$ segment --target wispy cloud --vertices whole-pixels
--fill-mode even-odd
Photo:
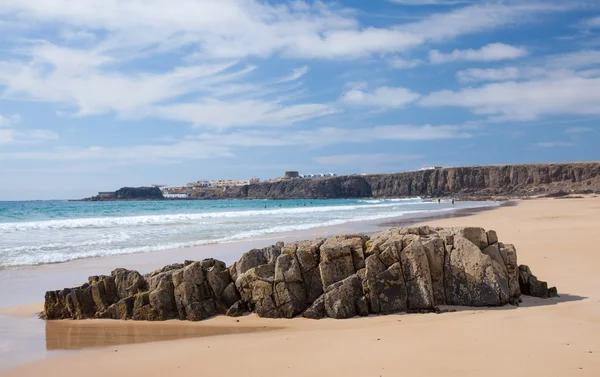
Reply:
[[[20,122],[22,120],[21,119],[20,115],[16,114],[15,114],[8,116],[0,114],[0,128],[5,127],[9,127],[14,125]]]
[[[302,67],[296,68],[291,71],[293,72],[289,74],[289,75],[276,80],[275,83],[284,83],[297,80],[298,79],[305,75],[309,70],[308,66],[304,66]]]
[[[404,5],[416,6],[437,5],[447,5],[466,4],[471,3],[474,1],[464,0],[408,0],[388,0],[388,1],[399,4]]]
[[[451,139],[466,139],[474,136],[473,127],[446,125],[435,126],[429,125],[416,126],[412,125],[389,125],[364,128],[352,129],[332,127],[324,127],[311,130],[283,131],[278,129],[260,130],[246,130],[227,133],[202,133],[188,136],[182,140],[177,140],[167,143],[152,145],[135,145],[127,147],[111,147],[95,146],[83,148],[61,147],[48,151],[34,151],[7,153],[0,153],[0,158],[8,160],[77,161],[89,160],[110,161],[129,164],[152,163],[159,161],[164,163],[190,160],[211,159],[233,157],[243,148],[288,147],[288,146],[317,149],[339,144],[364,144],[383,140],[390,141],[425,141]]]
[[[572,142],[558,141],[555,141],[551,142],[538,142],[534,144],[535,146],[543,148],[547,148],[566,147],[572,147],[576,145],[576,144]]]
[[[436,50],[431,50],[429,57],[431,63],[438,64],[459,61],[490,61],[513,60],[527,55],[528,53],[526,49],[501,43],[492,43],[477,49],[460,50],[456,49],[451,52],[446,54]]]
[[[0,114],[0,145],[17,144],[33,144],[51,140],[56,140],[60,137],[58,134],[49,130],[35,129],[21,129],[15,128],[22,120],[21,116],[17,114],[6,116]]]
[[[565,133],[569,135],[573,135],[574,136],[582,134],[589,133],[597,132],[597,131],[590,127],[570,127],[565,130]]]
[[[355,154],[333,155],[316,157],[314,160],[320,164],[334,166],[347,166],[359,164],[364,164],[371,165],[376,164],[378,165],[393,162],[402,162],[418,160],[425,157],[422,155],[412,155],[398,154],[400,155],[381,153],[379,154]]]
[[[340,102],[348,105],[363,106],[379,108],[400,108],[416,101],[420,96],[419,94],[414,92],[407,88],[397,87],[378,87],[371,91],[367,91],[359,89],[353,89],[344,93],[340,99]]]
[[[600,115],[600,78],[587,78],[569,75],[565,77],[552,77],[522,82],[511,81],[507,82],[487,84],[479,87],[469,87],[454,91],[445,90],[432,93],[426,96],[419,102],[425,107],[446,106],[463,107],[471,110],[474,114],[488,116],[491,121],[518,121],[535,120],[542,116],[559,114],[580,115]]]
[[[390,63],[393,68],[402,69],[409,69],[417,67],[423,64],[423,61],[419,59],[406,59],[399,57],[390,60]]]

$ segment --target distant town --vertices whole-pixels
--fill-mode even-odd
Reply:
[[[184,186],[174,186],[170,187],[165,185],[153,185],[151,186],[160,188],[165,198],[178,199],[184,199],[189,197],[189,193],[183,192],[185,191],[199,189],[222,189],[224,190],[230,187],[235,187],[244,186],[261,183],[261,179],[254,177],[247,180],[200,180],[188,183]],[[263,181],[267,183],[299,179],[306,179],[329,178],[339,176],[335,173],[301,174],[297,171],[286,171],[283,176]]]

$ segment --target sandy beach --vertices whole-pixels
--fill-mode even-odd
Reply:
[[[288,376],[459,376],[600,376],[600,257],[596,234],[600,220],[600,198],[587,197],[582,199],[541,199],[520,201],[517,206],[508,206],[467,217],[456,217],[426,222],[436,226],[478,226],[497,231],[501,239],[517,247],[519,263],[529,265],[537,276],[558,287],[560,298],[545,300],[525,297],[521,306],[484,309],[457,308],[457,312],[441,314],[403,314],[343,320],[267,320],[252,315],[236,318],[219,317],[200,323],[170,321],[166,323],[141,323],[110,321],[66,321],[46,323],[32,318],[40,304],[0,310],[1,321],[12,321],[21,333],[34,326],[44,326],[46,350],[55,350],[51,357],[0,371],[2,376],[99,376],[116,375],[139,376],[165,376],[175,373],[180,376],[229,376],[241,374],[248,377],[273,375]],[[123,265],[107,265],[118,260],[105,259],[95,265],[97,272]],[[32,336],[30,345],[41,340]],[[130,258],[145,258],[141,254]]]

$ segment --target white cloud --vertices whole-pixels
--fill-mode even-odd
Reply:
[[[32,57],[29,64],[0,63],[0,85],[6,85],[5,97],[16,99],[53,102],[75,107],[77,116],[95,115],[114,112],[123,117],[138,118],[153,116],[170,120],[190,122],[197,126],[220,128],[255,125],[289,124],[319,116],[335,113],[340,110],[326,104],[283,104],[280,99],[270,100],[260,97],[288,89],[280,85],[266,90],[264,84],[247,84],[243,80],[255,70],[254,66],[239,67],[235,62],[209,63],[178,67],[163,73],[137,73],[127,74],[111,71],[104,67],[113,60],[97,53],[41,43],[22,51]],[[292,75],[273,84],[284,84],[300,77],[309,70],[306,66],[293,70]],[[182,96],[196,94],[201,99],[191,102],[165,103],[177,100]],[[248,100],[232,97],[244,93],[251,93],[255,99]],[[217,99],[226,96],[230,98]]]
[[[392,162],[399,162],[412,161],[424,158],[424,155],[400,155],[381,153],[383,154],[356,154],[334,155],[316,157],[314,160],[320,164],[325,165],[338,166],[358,165],[374,165],[372,164],[380,165]]]
[[[456,75],[457,79],[462,82],[494,81],[508,81],[528,79],[538,78],[548,76],[552,74],[552,72],[544,68],[512,67],[506,67],[502,68],[478,69],[476,68],[458,71]]]
[[[22,119],[20,115],[16,114],[8,116],[0,114],[0,145],[17,144],[32,144],[52,140],[56,140],[60,137],[56,133],[48,130],[35,129],[27,130],[16,129],[14,128],[17,124],[21,123]]]
[[[266,56],[279,52],[285,55],[322,58],[361,57],[376,52],[397,51],[420,44],[422,40],[419,36],[389,28],[363,28],[346,10],[320,2],[310,3],[298,2],[274,5],[253,0],[174,0],[168,3],[160,0],[130,1],[124,3],[118,0],[90,0],[75,7],[71,0],[5,0],[0,5],[0,15],[12,15],[26,22],[50,23],[59,22],[68,25],[73,32],[86,32],[90,30],[104,30],[109,34],[99,47],[104,51],[113,51],[125,52],[132,49],[148,53],[148,49],[156,51],[176,50],[184,46],[199,46],[198,52],[206,57],[231,59],[249,56]]]
[[[9,127],[21,122],[21,118],[20,115],[16,114],[8,116],[7,116],[0,114],[0,128],[5,127]]]
[[[223,101],[215,99],[209,99],[193,103],[183,103],[159,106],[153,110],[153,115],[166,119],[192,123],[196,127],[210,127],[222,129],[247,126],[276,126],[287,125],[317,117],[333,114],[342,111],[332,105],[324,104],[302,104],[285,106],[275,101],[251,100],[237,100]]]
[[[366,91],[358,89],[353,89],[343,94],[339,101],[348,105],[364,106],[380,108],[400,108],[416,101],[421,96],[407,88],[397,87],[387,87],[386,86],[377,88],[372,91]]]
[[[390,63],[393,68],[402,69],[409,69],[414,68],[424,63],[422,61],[418,59],[406,59],[398,57],[391,60]]]
[[[519,68],[515,67],[504,67],[506,68],[494,69],[470,69],[459,71],[456,75],[458,80],[464,82],[489,81],[500,81],[515,80],[521,77],[522,72]]]
[[[390,125],[355,129],[328,127],[311,130],[283,131],[279,129],[261,130],[246,130],[227,133],[203,133],[195,135],[189,135],[183,140],[157,145],[136,145],[125,147],[107,147],[97,146],[85,148],[69,148],[63,147],[44,152],[35,151],[8,153],[0,153],[0,159],[29,160],[56,160],[75,161],[94,160],[125,164],[162,162],[166,163],[180,160],[213,159],[232,157],[242,148],[284,147],[289,146],[305,148],[322,148],[327,146],[345,144],[367,144],[383,140],[390,141],[424,141],[450,139],[465,139],[473,136],[472,127],[446,125],[436,126]]]
[[[544,58],[540,65],[536,66],[524,66],[518,67],[512,66],[500,68],[495,68],[483,69],[475,68],[459,71],[456,75],[457,79],[462,82],[493,81],[526,80],[543,78],[544,77],[552,77],[556,78],[574,76],[592,78],[600,76],[600,69],[591,69],[581,70],[581,69],[600,65],[600,51],[594,50],[583,50],[566,53],[551,55]]]
[[[473,1],[465,0],[410,0],[388,0],[388,1],[399,4],[404,5],[416,6],[431,5],[451,5],[471,3]]]
[[[31,28],[60,26],[64,40],[70,42],[75,37],[93,41],[98,38],[97,49],[104,53],[126,55],[180,50],[184,46],[195,48],[199,57],[234,59],[249,56],[265,57],[278,52],[286,56],[330,59],[363,57],[375,53],[397,52],[420,45],[427,40],[443,40],[504,25],[528,21],[531,16],[542,12],[555,11],[567,7],[541,3],[509,4],[490,3],[467,6],[444,13],[438,13],[414,23],[392,25],[388,27],[363,27],[355,17],[353,12],[330,3],[294,1],[288,4],[275,4],[253,0],[174,0],[167,3],[161,0],[137,0],[124,2],[119,0],[90,0],[74,5],[72,0],[4,0],[0,5],[0,15],[27,24]]]
[[[457,61],[490,61],[513,60],[527,55],[527,50],[522,48],[500,43],[491,43],[477,50],[472,49],[464,50],[460,50],[456,49],[450,53],[445,54],[437,50],[430,51],[429,59],[431,63],[438,64]]]
[[[421,36],[427,41],[437,42],[452,39],[460,36],[494,29],[501,26],[521,24],[532,20],[534,15],[564,10],[576,5],[564,2],[558,4],[554,2],[547,1],[545,2],[517,2],[504,4],[500,3],[486,3],[463,7],[448,12],[435,14],[417,22],[400,26],[401,30],[407,31]]]
[[[570,127],[565,130],[565,133],[571,135],[577,135],[587,133],[597,132],[592,128],[588,127]]]
[[[595,29],[596,28],[600,28],[600,16],[596,16],[587,20],[583,23],[583,25],[589,28]]]
[[[547,64],[552,67],[565,68],[582,68],[600,64],[600,51],[596,50],[583,50],[557,55],[553,55],[548,58]]]
[[[476,114],[489,116],[491,120],[499,121],[512,120],[533,120],[542,116],[562,114],[577,115],[600,115],[600,78],[585,78],[571,75],[563,77],[551,77],[523,82],[510,82],[488,84],[480,87],[470,87],[455,91],[446,90],[432,93],[426,96],[421,100],[420,104],[427,107],[440,106],[466,107]]]
[[[535,146],[543,148],[547,148],[566,147],[570,147],[575,146],[575,144],[571,142],[557,141],[553,142],[539,142],[534,144]]]
[[[17,144],[33,144],[47,141],[56,140],[60,137],[58,134],[52,131],[39,129],[23,130],[12,128],[12,126],[18,122],[20,118],[16,121],[5,122],[7,118],[3,118],[0,114],[0,145]]]
[[[122,164],[149,163],[163,162],[167,163],[184,159],[191,160],[222,158],[231,157],[233,153],[220,146],[209,145],[195,141],[181,141],[172,144],[158,145],[136,145],[124,147],[101,147],[97,146],[86,148],[74,147],[61,147],[48,152],[40,151],[5,153],[0,154],[0,158],[23,160],[66,161],[78,161],[89,160],[110,161]]]
[[[262,76],[260,81],[251,75],[261,67],[245,66],[239,60],[250,57],[268,58],[274,56],[309,59],[352,59],[370,57],[386,59],[428,42],[435,42],[511,24],[529,21],[532,16],[559,9],[553,4],[482,4],[463,7],[425,17],[421,21],[378,27],[368,27],[360,23],[355,12],[333,3],[295,1],[290,3],[276,3],[253,0],[174,0],[167,3],[161,0],[89,0],[82,2],[67,0],[5,0],[0,3],[0,18],[27,25],[26,33],[16,29],[15,34],[25,37],[40,35],[54,42],[14,38],[17,49],[7,51],[0,63],[0,85],[4,97],[16,100],[53,102],[59,104],[63,114],[81,116],[112,114],[128,118],[156,117],[192,123],[197,126],[219,128],[289,124],[337,112],[337,107],[327,103],[301,103],[293,93],[286,93],[284,99],[272,97],[290,90],[285,84],[298,79],[306,73],[307,67],[298,68],[283,79]],[[383,87],[370,92],[356,91],[347,93],[342,97],[352,103],[383,108],[404,106],[419,97],[408,89]],[[149,63],[167,54],[170,59],[163,59],[159,69],[144,71],[139,66],[157,66]],[[280,85],[277,89],[267,88],[268,83]]]
[[[292,70],[292,73],[287,76],[286,76],[275,81],[275,83],[283,83],[297,80],[298,79],[305,75],[309,70],[308,66],[304,66],[302,67],[296,68]]]

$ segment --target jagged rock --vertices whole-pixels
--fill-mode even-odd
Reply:
[[[386,267],[377,254],[367,256],[365,273],[366,277],[363,283],[363,291],[368,299],[372,313],[378,314],[381,312],[379,298],[380,293],[377,285],[379,274],[386,270]]]
[[[222,297],[223,303],[224,303],[226,307],[231,307],[234,303],[238,301],[239,299],[240,298],[234,282],[230,282],[227,287],[223,290]]]
[[[312,305],[304,311],[302,315],[306,318],[313,319],[320,319],[326,317],[325,304],[325,299],[324,294],[314,301]]]
[[[207,269],[205,273],[206,279],[212,291],[214,297],[223,302],[224,291],[232,282],[231,276],[229,271],[224,264],[218,264],[212,266]],[[230,305],[225,305],[228,307]]]
[[[522,293],[545,298],[559,295],[555,287],[548,289],[547,283],[537,279],[527,266],[518,266],[515,246],[497,242],[497,233],[479,228],[433,228],[422,226],[410,228],[394,228],[376,234],[371,237],[352,235],[274,245],[266,248],[251,250],[230,267],[215,259],[169,265],[143,276],[135,271],[116,269],[108,276],[92,276],[80,287],[46,292],[44,318],[49,319],[113,318],[156,321],[176,318],[193,321],[201,320],[220,314],[236,316],[250,310],[262,317],[291,318],[301,314],[308,318],[343,318],[400,312],[440,312],[436,305],[495,306],[518,302]]]
[[[319,297],[323,294],[323,284],[319,268],[320,254],[320,247],[326,240],[322,238],[313,240],[290,243],[285,244],[283,252],[290,255],[295,255],[300,266],[304,287],[306,294],[306,304],[309,305],[315,301]]]
[[[422,242],[423,247],[425,250],[431,277],[434,305],[445,305],[446,303],[444,284],[444,262],[445,246],[443,241],[438,237],[426,239]]]
[[[279,310],[281,316],[285,318],[292,318],[301,313],[307,307],[306,300],[307,294],[304,287],[300,265],[297,259],[293,256],[286,254],[282,254],[277,259],[275,267],[275,274],[274,278],[275,288],[275,303]]]
[[[281,252],[281,248],[276,245],[261,249],[254,249],[242,255],[242,256],[236,263],[236,273],[237,277],[244,273],[252,268],[267,264],[274,264],[277,258]]]
[[[111,319],[119,319],[124,320],[132,318],[133,315],[134,297],[130,297],[123,299],[116,303],[110,306],[107,310],[107,317]]]
[[[245,305],[243,301],[236,301],[235,303],[231,305],[231,306],[226,313],[227,316],[232,317],[238,317],[243,315],[247,310]]]
[[[457,229],[455,235],[460,235],[474,244],[481,250],[485,249],[488,245],[488,237],[486,232],[483,228],[471,227],[467,227],[465,228],[461,228]]]
[[[95,276],[88,279],[91,285],[91,291],[93,300],[98,310],[106,310],[110,306],[118,301],[118,294],[116,285],[113,276]]]
[[[151,285],[152,289],[149,293],[149,302],[156,312],[157,316],[160,320],[164,320],[177,318],[179,314],[175,300],[174,288],[172,278],[172,271],[168,271],[155,276],[153,278]]]
[[[365,296],[362,296],[357,299],[355,304],[356,306],[356,311],[358,316],[364,317],[369,315],[369,311],[368,302]]]
[[[408,296],[408,309],[428,309],[434,307],[433,288],[427,255],[425,250],[421,242],[418,240],[410,243],[401,254],[401,263]]]
[[[559,295],[556,287],[552,287],[548,289],[548,297],[551,298],[555,298],[560,297]]]
[[[509,288],[509,295],[512,300],[518,300],[519,296],[521,295],[519,281],[519,269],[517,259],[517,255],[516,248],[512,245],[508,244],[498,243],[499,250],[503,261],[506,268]]]
[[[69,293],[65,297],[65,303],[71,319],[83,319],[92,317],[95,312],[95,305],[92,296],[91,288],[88,283],[83,286],[71,289]]]
[[[273,296],[273,287],[275,271],[275,265],[271,263],[254,267],[239,275],[236,282],[236,286],[240,294],[243,301],[248,305],[249,309],[256,312],[259,316],[275,318],[279,315]]]
[[[497,243],[498,241],[497,233],[493,230],[489,230],[485,233],[487,233],[488,245],[491,245]]]
[[[379,313],[388,314],[404,311],[408,309],[408,293],[404,279],[401,262],[397,262],[381,273],[377,274],[374,285],[374,290],[377,298],[377,302],[379,307],[379,311],[372,310],[375,314]]]
[[[125,269],[119,268],[112,271],[111,275],[113,278],[115,283],[118,296],[123,298],[132,296],[138,293],[138,292],[146,290],[146,282],[143,276],[136,271],[130,271]]]
[[[494,266],[490,257],[482,253],[478,246],[458,234],[454,239],[454,248],[446,254],[445,267],[445,290],[448,303],[452,305],[483,306],[502,306],[509,302],[509,292],[507,279]]]
[[[360,266],[359,269],[364,267],[364,254],[361,258],[358,254],[362,254],[363,246],[363,238],[358,236],[338,236],[327,239],[320,248],[320,257],[321,261],[319,267],[324,290],[326,291],[327,287],[348,277],[356,272],[357,268],[354,266]]]
[[[324,301],[325,311],[328,317],[337,319],[350,318],[355,316],[358,314],[357,307],[358,300],[363,296],[362,285],[359,277],[354,274],[343,280],[333,284],[327,287],[324,296]]]
[[[554,294],[558,295],[557,292],[556,287],[551,288],[551,292],[549,292],[548,285],[546,282],[538,280],[538,278],[533,274],[528,266],[524,265],[519,265],[519,284],[521,293],[527,295],[534,297],[543,298],[548,298],[550,294],[555,295]]]

